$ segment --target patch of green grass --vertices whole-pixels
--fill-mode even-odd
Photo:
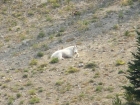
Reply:
[[[27,78],[28,76],[28,74],[25,74],[21,77],[23,78]]]
[[[12,79],[8,78],[4,81],[6,82],[10,82],[11,80]]]
[[[73,15],[78,16],[82,15],[81,14],[81,12],[79,11],[75,11],[74,10]]]
[[[99,72],[95,73],[95,74],[93,78],[97,78],[100,77],[100,73]]]
[[[24,100],[21,100],[19,103],[19,105],[23,105],[24,104]]]
[[[121,5],[125,6],[132,5],[133,4],[133,0],[122,0],[121,3]]]
[[[58,32],[56,35],[56,37],[59,37],[63,35],[63,33],[62,32]]]
[[[29,62],[30,66],[37,65],[37,63],[38,63],[36,59],[32,59],[30,63]]]
[[[31,81],[27,81],[27,83],[25,83],[25,86],[32,86],[33,85]]]
[[[8,101],[7,105],[13,105],[13,103],[15,99],[13,96],[9,96],[8,99]]]
[[[34,12],[32,11],[28,11],[28,16],[34,16]]]
[[[99,82],[98,85],[103,85],[103,83],[101,82]]]
[[[104,90],[111,92],[113,92],[114,88],[115,87],[110,86],[108,87]]]
[[[39,98],[35,96],[36,97],[32,97],[29,101],[30,105],[31,104],[39,103],[40,101],[40,99]]]
[[[120,12],[119,10],[118,16],[121,20],[124,16],[122,9]]]
[[[47,15],[46,17],[46,21],[52,22],[53,18],[51,16]]]
[[[128,31],[125,31],[124,35],[127,36],[131,35],[129,34],[131,33],[127,30]]]
[[[63,28],[62,26],[59,31],[60,32],[64,32],[65,30],[64,26]]]
[[[3,89],[9,87],[5,84],[4,84],[0,87]]]
[[[37,38],[41,38],[45,37],[45,33],[42,31],[38,34]]]
[[[24,104],[24,100],[21,100],[19,103],[19,105],[23,105]]]
[[[70,83],[67,83],[63,85],[62,84],[61,88],[58,89],[61,94],[63,94],[68,91],[70,91],[70,90],[72,86]]]
[[[50,62],[52,64],[60,62],[59,61],[59,59],[57,58],[52,58]]]
[[[119,97],[118,96],[117,94],[116,96],[112,101],[112,105],[122,105],[122,103]]]
[[[93,83],[95,81],[91,79],[90,78],[89,83]]]
[[[21,93],[17,93],[16,96],[18,98],[19,98],[23,95]]]
[[[47,44],[43,44],[42,47],[44,51],[49,50],[49,48]]]
[[[43,92],[43,88],[42,87],[38,87],[38,91],[39,93]]]
[[[125,72],[123,70],[119,70],[118,74],[123,74]]]
[[[119,29],[119,25],[117,24],[113,26],[113,29],[118,30]]]
[[[122,60],[120,59],[118,60],[116,60],[116,66],[123,65],[126,63]]]
[[[93,62],[89,63],[88,62],[85,66],[85,68],[90,68],[94,71],[96,66],[97,65]]]
[[[70,73],[74,73],[79,71],[79,69],[75,67],[69,67],[67,71],[65,72]]]
[[[96,87],[96,91],[99,92],[101,92],[103,90],[103,86],[100,85]]]
[[[42,64],[37,68],[43,68],[47,67],[47,63],[44,63]]]
[[[54,84],[57,86],[61,86],[64,82],[59,80],[60,81],[58,81]]]
[[[29,90],[28,94],[29,92],[29,95],[36,95],[36,90],[34,89],[30,89],[32,90]]]
[[[52,3],[52,8],[55,8],[53,9],[60,7],[60,4],[58,3]]]
[[[81,31],[86,31],[90,28],[88,28],[89,22],[88,20],[81,20],[80,22],[80,20],[77,22],[78,26],[78,30]]]
[[[81,100],[87,95],[83,92],[81,92],[78,97],[79,97],[79,100]]]
[[[97,22],[98,21],[98,17],[95,13],[92,17],[91,22]]]
[[[37,57],[43,57],[44,55],[44,53],[42,52],[38,52],[37,55]]]
[[[29,70],[28,69],[24,69],[24,72],[29,72]]]
[[[106,98],[108,99],[112,99],[113,97],[113,95],[107,95]]]

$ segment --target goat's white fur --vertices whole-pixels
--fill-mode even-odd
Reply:
[[[61,59],[74,57],[75,54],[75,57],[79,57],[79,52],[78,54],[77,46],[71,46],[66,48],[65,48],[61,50],[58,50],[51,55],[51,58],[56,58]]]

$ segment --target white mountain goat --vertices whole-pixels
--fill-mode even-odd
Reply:
[[[76,44],[75,46],[71,46],[63,49],[61,50],[59,50],[55,52],[51,55],[51,58],[55,58],[62,59],[66,58],[79,57],[79,53],[78,52]]]

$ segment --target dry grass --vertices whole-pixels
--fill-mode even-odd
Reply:
[[[26,5],[26,2],[17,2],[11,5],[10,15],[8,13],[8,4],[6,3],[1,6],[0,15],[0,19],[2,23],[2,27],[5,27],[4,31],[1,33],[5,35],[3,39],[0,39],[0,47],[4,53],[4,48],[8,47],[8,45],[15,46],[11,43],[21,44],[21,41],[29,38],[36,41],[30,46],[28,50],[32,50],[38,58],[33,58],[29,61],[29,65],[27,68],[11,70],[6,69],[2,70],[3,65],[1,66],[0,73],[1,104],[6,105],[17,104],[21,105],[36,104],[40,105],[44,104],[51,105],[70,105],[68,104],[77,105],[84,105],[97,104],[95,102],[101,102],[98,104],[111,105],[112,103],[112,98],[117,94],[122,95],[123,93],[121,86],[128,83],[127,79],[121,74],[126,72],[127,66],[127,62],[132,59],[131,53],[135,48],[133,47],[135,43],[135,34],[131,30],[132,26],[136,25],[138,22],[129,22],[130,27],[123,23],[112,26],[114,30],[110,30],[104,34],[103,32],[104,38],[100,35],[94,38],[94,44],[92,40],[88,40],[88,35],[93,33],[85,33],[89,28],[90,24],[95,24],[96,28],[100,28],[104,25],[98,20],[104,16],[104,11],[107,16],[115,11],[111,7],[105,11],[106,8],[101,9],[95,13],[91,13],[91,15],[84,19],[77,19],[85,13],[87,9],[92,8],[93,10],[93,4],[96,5],[93,0],[79,1],[79,3],[75,3],[71,0],[64,0],[62,4],[57,0],[48,0],[48,4],[44,3],[38,6],[29,4],[30,5]],[[51,41],[58,41],[60,46],[65,46],[73,43],[73,42],[79,45],[78,47],[80,55],[79,58],[72,59],[72,58],[59,61],[59,63],[57,59],[53,59],[50,61],[49,57],[51,52],[55,49],[56,50],[57,48],[53,46],[50,50],[48,46]],[[70,38],[66,39],[67,43],[63,43],[63,36],[68,35],[73,31],[76,31],[79,30],[81,36],[77,38]],[[73,18],[75,15],[75,21],[67,25],[70,27],[60,27],[59,25],[60,23],[72,16]],[[56,25],[60,28],[53,31],[49,37],[45,32],[46,27],[49,28]],[[132,4],[131,0],[121,0],[121,4],[128,6]],[[12,55],[13,58],[22,54],[23,52],[13,52]],[[118,18],[121,19],[124,17],[123,11],[118,12]],[[128,31],[124,32],[124,28],[126,28],[126,26]],[[78,65],[81,63],[84,65],[80,67]],[[12,66],[10,62],[8,66]],[[75,12],[76,9],[79,12]],[[30,8],[25,7],[30,6]],[[17,37],[12,37],[15,35]],[[124,50],[120,52],[123,48]],[[5,20],[5,16],[7,17]]]

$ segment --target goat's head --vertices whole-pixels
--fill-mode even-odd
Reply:
[[[73,49],[74,54],[77,54],[78,52],[77,46],[75,45]]]

